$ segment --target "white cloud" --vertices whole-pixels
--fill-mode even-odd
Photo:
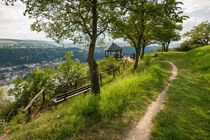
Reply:
[[[206,20],[210,21],[210,0],[179,0],[183,2],[183,5],[181,7],[183,8],[184,14],[185,15],[189,16],[190,18],[184,21],[183,26],[182,34],[190,30],[195,26],[196,26],[202,22]]]
[[[20,2],[15,3],[15,5],[13,6],[7,6],[2,2],[0,2],[0,38],[4,38],[23,39],[30,39],[46,40],[50,40],[46,38],[44,33],[40,33],[34,32],[30,30],[30,26],[33,22],[33,20],[29,19],[23,15],[24,9],[25,11],[25,6]]]
[[[209,10],[210,4],[210,0],[179,0],[182,1],[184,4],[182,7],[187,10],[184,11],[187,13],[192,13],[192,12],[206,8],[208,8]]]
[[[29,20],[27,17],[23,16],[23,14],[25,7],[23,3],[19,2],[15,3],[15,6],[7,6],[2,2],[0,2],[0,38],[4,38],[25,39],[30,39],[47,40],[51,40],[46,38],[44,33],[40,33],[34,32],[30,30],[30,24],[32,24],[33,20]],[[210,22],[210,0],[181,0],[184,4],[182,7],[184,11],[184,15],[186,15],[190,17],[191,18],[185,21],[184,21],[183,25],[184,29],[183,29],[182,33],[188,31],[200,23],[205,20],[209,20]]]

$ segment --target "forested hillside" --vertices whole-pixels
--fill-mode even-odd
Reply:
[[[83,49],[71,47],[66,48],[62,47],[14,47],[0,47],[0,67],[4,67],[11,66],[27,64],[40,63],[52,61],[56,59],[60,59],[60,58],[64,59],[65,54],[70,51],[73,52],[74,56],[71,58],[74,60],[78,60],[82,62],[86,62],[87,54],[88,54],[88,50],[84,48]],[[95,59],[98,60],[104,58],[104,47],[98,47],[96,48]],[[128,46],[127,47],[123,47],[123,53],[128,56],[131,56],[129,55],[135,52],[135,51],[132,47]],[[157,49],[160,47],[154,46],[152,47],[148,47],[144,50],[147,51],[152,51]]]
[[[46,61],[51,61],[58,58],[64,58],[65,54],[70,51],[74,52],[73,60],[78,59],[83,62],[85,62],[87,52],[86,50],[82,50],[75,48],[57,48],[59,47],[53,48],[16,48],[2,47],[4,48],[0,48],[0,61],[1,59],[0,66],[2,67],[18,65],[36,63],[42,63]]]

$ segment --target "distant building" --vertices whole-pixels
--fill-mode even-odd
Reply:
[[[118,58],[122,58],[123,56],[122,52],[123,48],[120,47],[114,43],[112,43],[112,44],[104,49],[105,51],[105,57],[107,57],[109,55],[115,55],[113,56],[117,59]]]

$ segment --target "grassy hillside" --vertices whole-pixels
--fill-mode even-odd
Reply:
[[[167,94],[167,102],[165,108],[158,114],[154,120],[154,126],[152,134],[152,139],[162,140],[177,139],[181,140],[196,139],[200,139],[204,140],[209,138],[210,136],[208,132],[210,131],[209,125],[210,119],[209,120],[210,80],[210,46],[206,46],[191,51],[182,53],[178,52],[172,52],[161,54],[157,58],[150,60],[151,57],[147,56],[140,64],[140,68],[137,72],[133,72],[130,68],[121,76],[109,83],[104,85],[101,90],[101,94],[97,96],[92,96],[90,93],[85,96],[81,95],[68,100],[42,113],[38,118],[34,118],[30,123],[24,123],[25,115],[20,113],[11,122],[0,129],[0,133],[8,134],[4,139],[120,139],[125,135],[122,135],[134,121],[138,121],[145,111],[148,104],[157,97],[158,94],[166,84],[171,69],[168,64],[160,61],[166,60],[174,62],[179,67],[178,76],[172,83]]]
[[[158,59],[163,60],[173,61],[177,65],[179,69],[177,78],[173,81],[171,86],[167,94],[167,102],[165,107],[157,116],[154,120],[155,125],[153,129],[152,139],[159,140],[193,140],[197,139],[202,140],[206,140],[210,138],[210,126],[209,128],[210,119],[209,114],[210,104],[210,46],[204,46],[185,53],[170,52],[165,54]]]
[[[110,83],[103,86],[101,90],[101,94],[97,96],[93,96],[89,92],[88,96],[80,95],[56,106],[42,114],[38,118],[34,119],[29,123],[23,123],[24,115],[20,113],[19,115],[12,120],[12,122],[1,129],[0,133],[9,133],[4,139],[70,139],[68,138],[77,139],[117,139],[124,130],[128,126],[134,121],[139,119],[144,112],[148,104],[157,97],[157,95],[163,88],[167,82],[170,72],[170,68],[169,64],[162,62],[150,62],[149,57],[140,63],[141,69],[134,73],[131,69],[127,70],[123,75]]]

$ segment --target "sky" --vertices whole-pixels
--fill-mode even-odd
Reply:
[[[30,26],[33,22],[33,20],[32,19],[28,19],[28,17],[23,16],[23,14],[25,7],[21,2],[16,2],[14,6],[7,6],[2,2],[0,2],[0,38],[21,39],[43,40],[52,40],[48,38],[46,38],[46,36],[43,32],[39,33],[35,32],[36,31],[31,31]],[[183,29],[182,33],[188,31],[193,28],[193,26],[199,25],[202,21],[206,20],[210,21],[210,0],[178,0],[183,2],[185,4],[182,7],[185,15],[189,16],[191,18],[183,22]]]

